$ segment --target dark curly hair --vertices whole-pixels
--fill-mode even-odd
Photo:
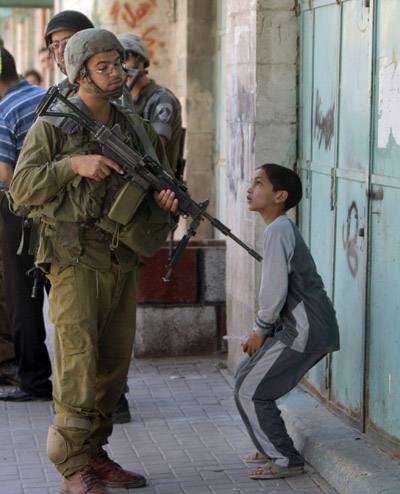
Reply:
[[[300,201],[302,197],[302,185],[298,174],[294,171],[281,165],[273,164],[263,164],[258,168],[263,169],[272,185],[274,191],[285,191],[288,193],[288,197],[284,205],[286,211],[296,206]]]

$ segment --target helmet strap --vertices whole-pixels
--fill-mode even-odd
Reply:
[[[80,72],[80,78],[88,81],[91,86],[83,88],[84,92],[95,95],[100,96],[106,99],[115,99],[119,98],[122,94],[122,88],[117,90],[110,91],[106,91],[99,87],[91,78],[86,68],[87,67],[83,67]]]

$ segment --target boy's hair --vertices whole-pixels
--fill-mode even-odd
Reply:
[[[296,206],[300,201],[302,197],[302,185],[299,177],[295,171],[280,165],[274,164],[263,164],[259,168],[263,169],[271,183],[274,191],[286,191],[288,195],[284,205],[285,211],[286,211]]]
[[[15,81],[19,80],[18,74],[16,70],[15,60],[9,51],[4,48],[0,48],[0,82],[6,83]]]

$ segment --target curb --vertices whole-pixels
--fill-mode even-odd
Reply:
[[[400,494],[400,462],[393,459],[387,454],[378,449],[376,445],[372,443],[366,435],[346,424],[330,412],[319,402],[300,388],[296,389],[278,401],[289,433],[293,439],[296,446],[302,453],[309,464],[340,494]],[[234,381],[232,376],[226,368],[220,370],[228,383],[233,386]]]

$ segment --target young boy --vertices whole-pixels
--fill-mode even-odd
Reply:
[[[259,467],[249,471],[249,477],[256,479],[266,479],[287,477],[304,473],[304,459],[294,446],[288,434],[275,401],[290,391],[310,369],[328,353],[339,349],[339,334],[334,309],[324,289],[323,282],[318,274],[312,257],[299,231],[285,213],[300,202],[302,195],[302,187],[298,175],[290,169],[274,164],[266,164],[257,169],[247,196],[249,210],[258,212],[267,225],[264,237],[264,257],[262,265],[262,277],[259,298],[259,309],[251,335],[243,345],[243,349],[249,356],[240,364],[236,375],[235,398],[239,411],[257,451],[244,459],[248,463],[260,463]]]

